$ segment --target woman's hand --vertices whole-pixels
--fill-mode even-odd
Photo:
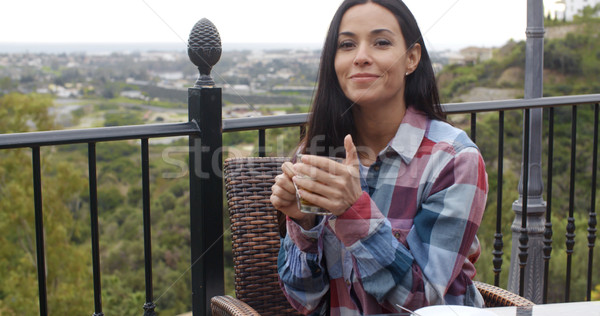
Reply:
[[[300,174],[306,175],[311,178],[293,176],[292,179],[300,189],[299,192],[303,199],[329,211],[338,216],[342,214],[359,199],[362,193],[360,184],[359,163],[355,145],[353,143],[351,136],[347,135],[344,140],[344,145],[346,152],[346,158],[343,163],[338,163],[325,157],[310,155],[302,155],[301,161],[293,165],[293,170],[296,175]]]
[[[292,163],[286,161],[282,166],[283,173],[276,176],[275,179],[275,183],[272,187],[272,193],[270,200],[274,207],[291,218],[292,218],[305,229],[309,229],[315,226],[315,215],[307,214],[300,212],[296,195],[296,190],[292,180],[295,175]]]

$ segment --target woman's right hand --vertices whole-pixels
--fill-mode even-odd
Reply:
[[[270,199],[271,202],[275,208],[293,219],[305,229],[311,229],[315,224],[315,215],[307,214],[300,212],[296,195],[296,190],[292,178],[295,174],[292,167],[293,166],[291,162],[284,162],[282,165],[282,169],[283,173],[276,176],[275,179],[275,183],[272,187],[272,193]]]

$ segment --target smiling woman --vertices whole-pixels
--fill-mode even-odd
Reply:
[[[488,188],[484,163],[478,149],[465,133],[445,122],[441,111],[435,77],[423,38],[414,16],[401,0],[345,0],[332,20],[322,53],[317,87],[305,136],[298,146],[296,163],[284,162],[272,188],[271,203],[286,216],[286,235],[281,244],[278,269],[283,291],[291,305],[304,314],[358,315],[401,312],[403,307],[413,310],[427,305],[450,304],[482,307],[483,299],[472,280],[480,250],[476,233],[482,219]],[[305,201],[328,211],[332,215],[315,215],[301,212],[296,201],[296,193]],[[346,158],[340,164],[319,156],[336,156]]]

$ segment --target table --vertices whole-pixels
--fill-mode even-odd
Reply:
[[[491,311],[500,316],[555,316],[568,316],[572,315],[577,316],[600,316],[600,301],[592,301],[590,302],[578,302],[566,303],[544,304],[540,304],[529,307],[503,307],[487,308],[486,310]]]
[[[503,307],[483,308],[487,311],[497,315],[498,316],[600,316],[600,301],[593,301],[589,302],[578,302],[566,303],[544,304],[539,304],[534,306],[524,307]],[[373,316],[413,316],[407,312],[402,312],[400,313],[382,315],[370,315]],[[445,312],[443,316],[462,316],[458,314],[454,315],[446,315]]]

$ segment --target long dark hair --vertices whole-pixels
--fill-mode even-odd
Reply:
[[[414,107],[433,119],[444,120],[444,116],[441,109],[436,81],[431,62],[416,20],[406,5],[400,0],[346,0],[340,5],[333,18],[328,31],[322,52],[318,76],[317,90],[314,96],[307,128],[307,132],[300,145],[303,152],[318,155],[343,156],[343,138],[350,133],[356,140],[356,134],[353,115],[350,109],[353,102],[346,97],[341,88],[335,71],[334,62],[337,50],[339,29],[342,18],[346,11],[353,6],[370,2],[383,6],[394,14],[398,22],[404,38],[406,47],[410,49],[415,43],[419,43],[421,47],[421,58],[416,70],[406,77],[405,86],[405,100],[407,107]]]

